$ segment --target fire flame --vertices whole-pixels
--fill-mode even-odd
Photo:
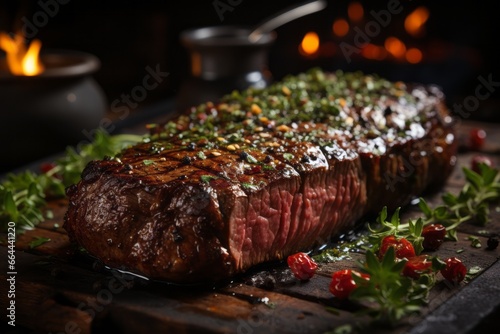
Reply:
[[[417,64],[423,61],[424,57],[424,51],[416,47],[409,47],[400,39],[394,36],[388,36],[384,41],[383,45],[379,45],[368,43],[360,47],[361,55],[366,59],[380,61],[388,59],[411,64]],[[352,27],[356,28],[364,21],[365,10],[360,1],[353,0],[349,4],[347,10],[348,19],[340,17],[335,19],[332,24],[332,31],[336,39],[341,39],[348,35]],[[331,41],[321,42],[317,32],[311,31],[305,34],[298,48],[301,55],[311,59],[317,56],[322,57],[332,57],[336,54],[337,45]],[[404,27],[407,33],[415,37],[422,37],[425,32],[425,25],[429,18],[430,14],[429,9],[423,6],[420,6],[412,11],[405,19],[404,23]],[[425,57],[429,58],[428,50]],[[438,48],[434,47],[434,51]]]
[[[429,15],[429,10],[425,7],[422,6],[417,8],[411,13],[407,16],[404,23],[405,29],[409,34],[416,37],[420,36],[423,32],[424,25],[428,19],[430,14]]]
[[[305,54],[308,55],[312,55],[316,53],[318,51],[320,43],[319,37],[317,33],[313,32],[308,32],[304,37],[302,41],[300,46],[300,50]]]
[[[351,21],[356,22],[358,22],[362,20],[364,15],[364,9],[361,3],[354,1],[356,2],[351,2],[348,7],[348,15]]]
[[[421,51],[419,49],[415,48],[411,48],[406,51],[406,59],[409,63],[414,64],[418,63],[422,60],[423,56]]]
[[[382,60],[386,58],[387,54],[387,52],[383,47],[368,43],[362,48],[361,52],[364,57],[368,59],[377,60]]]
[[[6,53],[6,59],[9,70],[13,75],[22,76],[36,76],[43,72],[44,68],[39,59],[39,54],[41,47],[41,42],[35,38],[26,48],[24,37],[18,34],[11,38],[7,33],[0,32],[0,49],[3,49]]]
[[[349,31],[349,26],[348,22],[344,19],[338,19],[336,20],[335,20],[332,27],[334,34],[340,37],[342,37],[346,35]]]
[[[404,43],[402,41],[395,37],[388,37],[385,41],[384,45],[387,51],[391,54],[396,58],[403,58],[405,55],[406,51],[406,47]]]

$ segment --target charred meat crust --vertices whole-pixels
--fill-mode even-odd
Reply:
[[[285,257],[294,252],[308,249],[351,227],[364,214],[377,212],[384,204],[394,208],[404,204],[430,186],[441,183],[450,173],[455,161],[456,144],[451,120],[442,101],[442,94],[434,87],[411,86],[383,81],[374,96],[361,104],[347,97],[357,95],[351,74],[310,72],[297,82],[290,78],[263,91],[248,91],[240,96],[228,96],[218,105],[207,103],[167,124],[154,127],[147,141],[125,150],[115,159],[91,162],[84,170],[81,181],[68,189],[69,204],[64,226],[72,240],[108,265],[129,270],[153,278],[182,283],[219,280],[244,271],[256,264]],[[345,98],[335,97],[336,91],[329,91],[331,85],[344,85]],[[357,74],[353,77],[368,87],[373,78]],[[299,95],[297,105],[292,105],[294,95]],[[309,101],[320,101],[308,110]],[[302,109],[317,116],[301,115]]]

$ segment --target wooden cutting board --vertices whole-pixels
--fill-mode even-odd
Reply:
[[[308,282],[299,282],[292,277],[284,263],[274,263],[261,266],[248,273],[216,286],[180,286],[150,281],[105,268],[100,262],[81,252],[70,242],[62,227],[67,202],[63,199],[50,202],[48,207],[55,216],[33,230],[18,236],[16,243],[15,286],[15,316],[16,332],[12,326],[5,326],[8,332],[16,333],[33,330],[40,332],[65,333],[97,333],[110,331],[128,333],[148,332],[179,333],[323,333],[347,324],[361,324],[368,320],[355,314],[356,306],[347,302],[339,302],[328,291],[331,274],[339,269],[356,267],[356,260],[363,258],[363,254],[352,254],[350,259],[321,265],[317,275]],[[493,220],[484,228],[465,223],[460,229],[458,242],[445,242],[435,254],[443,258],[459,256],[468,267],[479,266],[483,271],[470,281],[451,288],[438,274],[439,282],[431,293],[429,305],[423,309],[421,314],[409,317],[398,328],[379,330],[388,333],[416,332],[466,333],[485,328],[500,305],[500,250],[486,251],[487,234],[500,235],[500,207],[493,206],[491,211]],[[425,196],[432,206],[440,202],[440,196],[447,191],[457,193],[465,182],[458,167],[440,192]],[[500,141],[493,126],[480,124],[490,135],[486,148],[496,165],[500,166],[497,145]],[[0,308],[6,310],[11,299],[6,298],[9,274],[7,266],[3,264],[0,274],[1,297]],[[2,264],[7,262],[8,251],[3,234],[0,250]],[[469,166],[472,153],[459,154],[459,165]],[[41,236],[51,241],[32,249],[30,243]],[[478,236],[483,247],[472,248],[468,235]],[[418,210],[414,207],[407,207],[402,217],[414,216]],[[461,125],[461,134],[467,134],[473,123]]]

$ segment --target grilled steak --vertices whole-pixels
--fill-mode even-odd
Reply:
[[[113,159],[91,162],[82,173],[82,181],[68,189],[69,205],[64,227],[72,239],[108,265],[127,269],[153,278],[179,282],[214,281],[244,271],[257,263],[284,258],[294,252],[308,250],[344,230],[350,229],[359,218],[368,213],[375,213],[385,205],[393,208],[404,204],[430,186],[443,183],[455,163],[455,141],[451,119],[444,106],[442,93],[437,88],[389,82],[380,78],[356,73],[324,73],[316,69],[307,73],[288,78],[264,90],[253,89],[225,96],[219,104],[204,103],[167,124],[154,126],[145,142],[126,149]]]

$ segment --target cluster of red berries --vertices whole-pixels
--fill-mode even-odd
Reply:
[[[403,270],[402,274],[413,279],[418,279],[420,275],[432,272],[432,261],[430,256],[426,255],[416,255],[413,245],[405,238],[399,238],[391,235],[383,238],[377,255],[381,259],[390,247],[394,248],[395,256],[398,259],[406,259],[407,261]],[[345,269],[333,273],[329,289],[334,296],[340,299],[346,299],[357,286],[353,278],[354,274],[369,281],[369,275],[350,269]],[[313,277],[318,267],[314,260],[304,253],[297,253],[288,257],[287,262],[292,272],[297,279],[303,280],[307,280]],[[443,243],[446,233],[446,228],[440,224],[431,224],[425,226],[422,232],[424,250],[436,250]],[[467,270],[462,261],[455,257],[445,260],[445,265],[440,271],[443,277],[450,282],[456,284],[462,281],[466,277]]]

